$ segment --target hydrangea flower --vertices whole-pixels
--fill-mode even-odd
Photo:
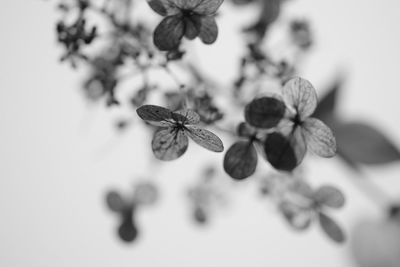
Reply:
[[[222,152],[224,149],[223,144],[219,137],[207,130],[206,130],[193,125],[200,123],[200,118],[198,114],[191,110],[184,110],[173,112],[170,110],[159,106],[151,105],[144,105],[137,109],[137,113],[139,117],[153,125],[160,127],[160,129],[155,132],[152,142],[152,149],[154,154],[159,160],[170,161],[178,158],[186,152],[188,145],[188,136],[199,145],[213,152]]]
[[[319,156],[328,158],[333,157],[336,153],[336,141],[331,129],[318,119],[311,117],[317,106],[317,96],[314,88],[310,82],[299,77],[295,77],[288,81],[283,88],[283,97],[289,113],[289,118],[292,124],[290,133],[286,136],[278,132],[269,135],[264,144],[264,149],[270,163],[276,168],[290,171],[295,167],[301,163],[308,149]]]
[[[165,17],[155,29],[153,38],[155,46],[163,51],[167,51],[175,49],[179,46],[181,39],[185,36],[187,39],[192,40],[198,37],[206,44],[210,44],[214,43],[218,35],[218,28],[215,19],[215,14],[220,6],[223,2],[223,0],[149,0],[148,3],[153,10],[159,14]]]

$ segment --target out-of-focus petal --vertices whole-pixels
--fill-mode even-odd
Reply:
[[[335,156],[336,152],[336,141],[334,136],[332,132],[329,127],[325,125],[322,121],[314,118],[307,118],[301,126],[305,140],[306,140],[307,146],[310,150],[319,156],[324,157],[331,157]]]
[[[314,198],[321,206],[321,204],[332,208],[340,208],[344,206],[345,202],[345,198],[343,194],[340,190],[335,187],[327,185],[323,186],[322,186],[315,192],[314,197]]]
[[[156,28],[154,32],[153,39],[155,46],[162,51],[167,51],[175,49],[179,46],[181,39],[184,34],[184,29],[185,29],[183,20],[181,15],[172,15],[174,16],[169,16],[163,19],[160,23]]]
[[[155,156],[159,159],[165,161],[170,161],[178,158],[186,152],[188,145],[188,137],[184,134],[182,130],[177,130],[171,127],[170,128],[158,130],[155,134],[152,141],[152,149]]]
[[[221,152],[225,149],[224,148],[223,144],[219,137],[207,130],[203,129],[193,126],[187,126],[185,130],[185,133],[194,141],[201,146],[211,151],[216,152]]]
[[[199,36],[203,43],[207,44],[211,44],[215,42],[217,38],[218,34],[218,27],[216,23],[215,18],[211,16],[210,17],[206,16],[208,17],[202,17],[201,20],[201,24]]]
[[[318,212],[319,217],[319,221],[320,225],[329,238],[334,241],[338,243],[342,243],[344,242],[346,238],[344,233],[340,226],[331,218],[325,214],[320,212],[319,214]]]
[[[314,88],[309,81],[299,77],[296,77],[291,79],[284,85],[283,90],[283,95],[285,100],[287,104],[293,107],[302,121],[306,118],[310,116],[315,110],[317,106],[317,96]]]

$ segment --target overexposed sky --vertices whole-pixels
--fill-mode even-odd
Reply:
[[[199,267],[286,266],[306,267],[321,266],[327,267],[352,266],[348,244],[337,246],[325,238],[317,226],[302,234],[293,233],[267,203],[263,203],[254,196],[254,185],[247,183],[236,188],[231,205],[219,214],[209,227],[202,229],[191,225],[183,186],[194,182],[202,166],[198,162],[222,161],[223,155],[211,154],[191,144],[186,156],[173,163],[161,164],[149,174],[150,140],[142,130],[133,130],[119,136],[112,129],[111,120],[116,113],[87,105],[79,93],[80,77],[67,66],[57,63],[61,50],[55,44],[54,22],[58,16],[54,9],[54,1],[28,0],[3,1],[0,13],[0,266],[60,267],[65,266],[149,266],[154,267],[177,266]],[[400,2],[396,0],[375,1],[371,0],[293,0],[284,16],[298,15],[312,21],[317,47],[304,64],[303,75],[318,88],[323,88],[339,68],[348,71],[347,91],[342,92],[341,115],[348,120],[357,119],[369,122],[381,129],[400,146],[399,99],[398,71],[400,67]],[[111,186],[126,191],[137,177],[154,178],[162,187],[161,203],[138,214],[138,222],[142,231],[139,241],[132,245],[121,244],[113,233],[117,220],[104,206],[103,195]],[[336,160],[310,160],[306,164],[312,184],[331,183],[343,189],[348,198],[347,207],[333,214],[349,234],[353,224],[363,215],[380,216],[373,204],[359,192],[349,178],[353,174]],[[216,68],[215,77],[222,79],[227,66],[231,66],[232,54],[225,49],[230,45],[234,54],[234,43],[228,43],[230,20],[220,23],[221,35],[215,46],[200,48],[211,54],[202,60],[202,64],[211,64]],[[366,169],[367,175],[392,196],[400,196],[399,165],[385,168]]]

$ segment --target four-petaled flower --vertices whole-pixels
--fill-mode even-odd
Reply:
[[[163,51],[167,51],[175,49],[179,46],[181,39],[185,36],[187,39],[192,40],[197,37],[201,39],[203,43],[208,44],[214,43],[218,35],[218,28],[215,19],[215,14],[224,0],[148,0],[150,7],[159,14],[165,17],[157,27],[154,32],[154,43],[156,47]]]
[[[155,132],[152,142],[152,149],[156,158],[166,161],[177,159],[186,152],[188,145],[188,136],[199,145],[211,151],[218,152],[222,152],[224,149],[223,144],[219,137],[207,130],[194,126],[200,122],[200,118],[198,114],[191,110],[184,110],[173,112],[170,110],[159,106],[151,105],[145,105],[137,109],[137,113],[139,117],[153,125],[160,127],[160,129]]]

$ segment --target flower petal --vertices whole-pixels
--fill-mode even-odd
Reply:
[[[309,210],[299,207],[294,204],[290,202],[285,201],[281,203],[280,202],[279,208],[283,215],[286,220],[292,228],[299,231],[306,230],[311,225],[311,221],[312,217]]]
[[[180,15],[172,15],[174,16],[169,16],[163,19],[160,23],[156,28],[154,32],[153,39],[155,46],[162,51],[167,51],[175,49],[179,46],[181,39],[184,34],[184,23]]]
[[[222,152],[224,149],[223,144],[219,137],[207,130],[203,129],[193,126],[187,126],[185,130],[185,133],[194,141],[201,146],[211,151],[216,152]]]
[[[177,121],[186,124],[198,124],[200,121],[200,116],[194,111],[190,109],[186,109],[188,110],[181,110],[174,112],[173,113],[173,118]]]
[[[334,241],[338,243],[342,243],[346,240],[345,235],[343,231],[337,223],[331,218],[325,214],[321,212],[317,214],[319,215],[319,221],[320,225],[326,234]]]
[[[152,141],[152,149],[155,156],[159,159],[165,161],[170,161],[178,158],[183,155],[186,151],[188,146],[188,139],[186,135],[185,135],[183,131],[175,129],[171,127],[170,128],[158,130],[155,134]]]
[[[191,15],[193,16],[187,17],[184,19],[185,23],[185,37],[189,39],[190,40],[192,40],[198,36],[200,32],[201,24],[201,19],[200,17],[196,15]]]
[[[314,199],[320,204],[333,208],[340,208],[344,206],[345,202],[345,198],[343,194],[340,190],[335,187],[327,185],[323,186],[322,186],[315,192],[314,197]]]
[[[224,0],[200,0],[198,5],[195,7],[193,11],[199,14],[204,15],[210,15],[215,14],[219,7],[220,7]]]
[[[203,43],[207,44],[211,44],[215,42],[217,38],[218,34],[218,27],[217,25],[214,17],[202,17],[201,20],[201,26],[199,36]]]
[[[283,95],[286,103],[294,108],[302,121],[306,118],[310,116],[315,110],[317,106],[317,96],[314,88],[310,82],[306,80],[299,77],[296,77],[291,79],[284,85],[283,90]]]
[[[287,137],[279,133],[273,133],[268,136],[264,144],[264,151],[270,164],[275,168],[279,170],[291,171],[299,165],[302,161],[305,155],[306,151],[306,145],[303,137],[300,128],[296,128],[292,134]]]
[[[141,119],[146,121],[152,124],[157,126],[166,127],[172,125],[172,112],[168,109],[159,106],[153,105],[144,105],[140,107],[136,110],[136,111],[138,115]]]
[[[171,1],[167,0],[147,0],[147,1],[149,5],[154,11],[160,15],[165,16],[170,15],[174,15],[179,13],[180,11],[178,7]]]
[[[267,129],[272,128],[278,125],[282,118],[284,117],[286,109],[285,104],[280,100],[274,97],[264,97],[255,99],[251,102],[245,107],[245,120],[252,126],[259,128]]]
[[[106,202],[109,209],[115,212],[119,212],[123,210],[125,206],[125,202],[122,197],[118,192],[114,191],[111,191],[107,193],[106,198]]]
[[[317,119],[313,118],[307,118],[304,122],[301,127],[303,131],[303,135],[306,141],[308,148],[313,152],[319,156],[324,157],[331,157],[335,156],[336,152],[336,141],[330,128],[321,121]]]
[[[231,177],[235,179],[240,180],[244,179],[250,176],[255,172],[258,160],[257,153],[254,146],[252,142],[244,141],[240,141],[233,144],[228,150],[225,155],[223,165],[224,169]]]

